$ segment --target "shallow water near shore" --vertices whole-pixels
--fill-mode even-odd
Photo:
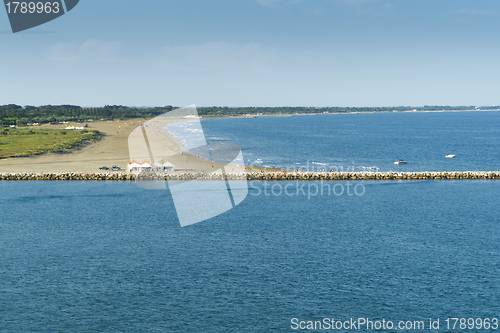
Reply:
[[[345,320],[361,317],[391,320],[425,320],[441,317],[491,318],[499,315],[500,277],[500,182],[493,180],[361,182],[365,188],[363,195],[316,196],[308,198],[296,189],[297,183],[279,182],[297,195],[264,195],[265,182],[254,181],[244,202],[227,213],[190,227],[180,229],[169,191],[142,190],[130,182],[0,182],[1,221],[0,228],[0,331],[5,332],[93,332],[97,331],[248,332],[291,331],[291,319],[320,320],[325,317]]]
[[[227,140],[240,145],[247,165],[286,168],[292,170],[319,171],[323,169],[337,171],[359,171],[375,169],[381,171],[472,171],[483,170],[496,171],[500,170],[500,112],[474,111],[472,112],[386,113],[352,114],[333,114],[281,117],[236,118],[207,119],[202,121],[203,128],[209,140]],[[407,161],[407,165],[394,165],[394,161],[400,159]],[[455,158],[444,158],[448,154],[454,154]]]

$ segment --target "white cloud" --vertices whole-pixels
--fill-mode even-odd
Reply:
[[[120,59],[121,42],[99,40],[95,39],[91,39],[80,43],[71,42],[65,43],[57,43],[50,46],[44,52],[45,56],[48,60],[60,62],[72,62],[85,60],[86,61],[111,62]]]

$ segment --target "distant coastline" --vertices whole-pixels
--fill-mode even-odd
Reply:
[[[366,114],[374,114],[397,113],[409,113],[413,114],[418,113],[443,113],[447,112],[451,113],[456,112],[499,112],[500,109],[492,109],[484,110],[436,110],[428,111],[424,110],[420,111],[412,111],[414,110],[406,111],[375,111],[353,112],[343,112],[303,113],[294,113],[272,114],[246,115],[237,115],[215,116],[210,116],[200,117],[203,119],[231,118],[245,118],[268,117],[280,117],[303,116],[331,115],[343,115]]]
[[[71,122],[88,122],[102,120],[106,121],[115,120],[150,119],[178,108],[170,105],[158,107],[131,107],[118,105],[99,107],[83,107],[75,105],[22,106],[14,104],[0,105],[0,127],[19,126],[26,126],[40,124]],[[500,111],[500,106],[425,106],[400,106],[378,107],[293,107],[289,106],[277,107],[224,107],[218,106],[197,108],[198,114],[203,118],[242,117],[273,116],[309,115],[326,114],[345,114],[378,113],[421,112],[453,112]]]
[[[71,151],[64,154],[55,154],[51,153],[21,158],[9,158],[0,160],[0,172],[17,174],[26,173],[34,174],[41,173],[86,173],[90,174],[99,173],[99,168],[104,167],[118,166],[125,170],[130,160],[128,142],[129,135],[136,127],[136,123],[147,122],[147,117],[139,119],[129,120],[110,120],[88,121],[89,129],[97,130],[103,135],[102,140],[84,147],[80,150]],[[378,113],[431,113],[454,112],[485,112],[500,111],[500,109],[450,109],[432,110],[428,108],[424,110],[388,110],[353,112],[279,113],[269,114],[265,113],[232,115],[201,116],[202,119],[227,118],[285,117],[304,116],[355,114]],[[164,139],[165,145],[169,146],[172,152],[169,162],[174,164],[179,171],[188,171],[195,172],[205,168],[206,161],[198,157],[181,153],[182,143],[171,134]],[[84,122],[65,123],[59,122],[50,124],[31,124],[37,128],[44,129],[56,129],[61,130],[68,126],[83,126]],[[196,167],[188,167],[188,165]]]

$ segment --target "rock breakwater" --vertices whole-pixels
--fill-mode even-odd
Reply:
[[[349,180],[432,180],[455,179],[500,179],[500,171],[463,171],[419,172],[284,172],[264,172],[234,173],[223,174],[221,173],[190,173],[144,174],[137,175],[124,173],[0,173],[0,181],[58,181],[67,180],[90,181],[133,181],[137,179],[142,180],[161,180],[159,179],[184,181],[191,180],[223,180],[227,179],[236,180],[257,180],[280,181],[299,180],[303,181],[314,180],[330,180],[334,181]]]

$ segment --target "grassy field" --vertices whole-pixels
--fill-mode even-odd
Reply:
[[[17,128],[0,128],[0,158],[37,155],[49,152],[60,152],[65,150],[74,148],[83,144],[98,140],[101,136],[99,132],[94,130],[65,130],[45,129],[25,128],[21,129]]]

